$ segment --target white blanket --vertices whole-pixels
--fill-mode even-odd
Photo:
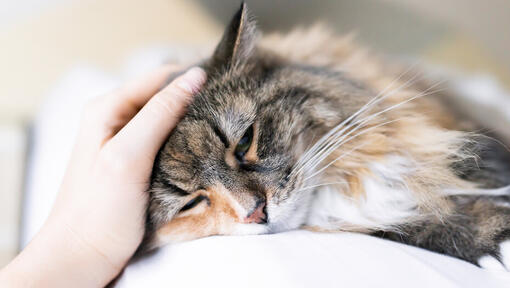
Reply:
[[[510,287],[510,273],[483,270],[466,262],[420,249],[367,236],[354,234],[325,234],[302,231],[294,231],[281,234],[237,237],[211,237],[166,247],[151,256],[129,265],[117,283],[117,287],[301,287]],[[27,243],[43,223],[49,212],[64,172],[79,121],[80,110],[87,99],[110,89],[119,83],[119,77],[113,77],[91,68],[75,68],[54,91],[35,122],[33,134],[32,150],[28,166],[27,191],[24,209],[23,244]],[[140,66],[130,63],[131,70],[138,71]],[[147,58],[138,57],[143,64]]]
[[[463,261],[417,248],[359,234],[344,233],[332,234],[303,231],[293,231],[271,235],[241,236],[215,236],[165,247],[153,255],[129,265],[115,287],[263,287],[324,287],[506,287],[510,287],[510,273],[484,270]]]

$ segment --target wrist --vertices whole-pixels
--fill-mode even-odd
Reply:
[[[2,278],[6,278],[4,283],[9,283],[17,287],[30,287],[34,286],[43,287],[104,287],[119,273],[122,267],[113,265],[106,257],[83,241],[64,225],[56,225],[50,222],[45,225],[28,245],[2,272]]]

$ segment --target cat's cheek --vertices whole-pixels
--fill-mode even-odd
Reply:
[[[157,247],[163,246],[169,244],[192,240],[207,236],[211,234],[211,229],[210,225],[205,217],[195,216],[185,216],[183,217],[176,218],[166,224],[159,229],[156,233],[155,241],[154,245]]]

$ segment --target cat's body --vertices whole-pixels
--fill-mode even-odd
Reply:
[[[510,238],[510,191],[489,189],[510,186],[510,153],[495,142],[471,132],[481,128],[477,123],[447,107],[441,99],[441,83],[429,83],[416,68],[389,64],[353,44],[350,37],[337,38],[319,27],[294,32],[285,36],[274,35],[259,39],[244,4],[232,21],[213,56],[201,64],[208,73],[207,82],[159,153],[153,170],[145,247],[156,247],[166,243],[220,234],[252,234],[277,232],[302,227],[324,231],[354,231],[372,234],[454,256],[477,264],[482,256],[500,257],[499,244]]]

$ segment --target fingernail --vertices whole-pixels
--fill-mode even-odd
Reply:
[[[198,92],[198,91],[205,82],[206,78],[206,74],[204,70],[202,68],[198,67],[194,67],[189,69],[186,73],[181,76],[176,84],[177,86],[191,94]]]

